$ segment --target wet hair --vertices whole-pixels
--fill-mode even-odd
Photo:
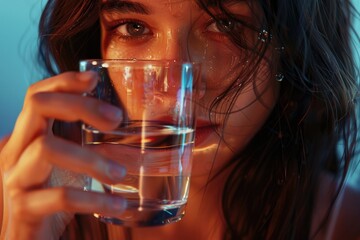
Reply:
[[[49,0],[46,5],[42,13],[39,25],[39,60],[46,70],[48,74],[53,75],[67,71],[77,71],[79,67],[79,59],[101,58],[100,45],[100,39],[99,6],[98,1],[91,0],[81,1],[67,1]]]
[[[231,162],[232,172],[227,180],[223,196],[223,211],[228,228],[226,239],[308,239],[314,237],[319,231],[310,236],[315,195],[323,172],[328,170],[343,183],[355,153],[355,145],[357,141],[356,101],[359,89],[356,80],[357,75],[352,53],[351,22],[355,11],[350,1],[344,0],[323,1],[313,0],[293,1],[283,0],[273,1],[259,0],[258,3],[263,13],[261,24],[273,37],[272,47],[273,55],[280,54],[277,69],[283,76],[279,99],[269,119],[244,150],[235,155]],[[239,47],[248,47],[242,45],[237,33],[229,33],[235,43],[240,43]],[[332,203],[329,207],[329,213],[341,187],[334,194]],[[320,230],[327,223],[325,218],[316,230]],[[220,1],[214,1],[222,9]]]
[[[357,128],[355,104],[359,89],[356,80],[357,75],[352,53],[351,24],[354,9],[350,1],[343,0],[323,1],[314,0],[292,1],[285,0],[271,1],[259,0],[258,2],[263,12],[262,24],[271,34],[276,41],[268,44],[276,44],[272,49],[273,55],[280,54],[277,70],[283,75],[279,99],[270,117],[261,129],[243,151],[239,152],[230,163],[232,170],[225,187],[223,197],[223,210],[228,228],[227,239],[240,239],[244,238],[259,239],[308,239],[316,236],[310,236],[315,193],[319,185],[321,173],[328,170],[343,182],[355,153],[355,144],[357,140]],[[336,199],[339,189],[334,193],[333,202]],[[229,34],[233,38],[240,38],[237,34]],[[325,225],[327,217],[317,229]],[[328,215],[332,207],[333,201],[329,208]],[[222,1],[217,1],[219,7]]]
[[[260,0],[247,2],[261,11],[258,24],[252,25],[232,15],[221,0],[198,0],[199,6],[212,15],[209,5],[223,12],[221,18],[214,16],[228,33],[230,39],[241,49],[245,49],[251,61],[252,68],[246,72],[241,72],[238,78],[249,77],[260,65],[260,60],[265,58],[265,51],[271,51],[276,56],[274,64],[275,71],[268,74],[281,73],[284,79],[281,83],[279,98],[269,118],[242,152],[236,152],[227,167],[231,167],[231,173],[227,179],[222,198],[222,208],[226,225],[225,239],[309,239],[317,235],[310,236],[310,232],[316,190],[318,190],[321,175],[325,170],[332,173],[343,184],[351,162],[354,158],[357,139],[356,102],[358,95],[357,75],[352,52],[352,19],[355,12],[350,0]],[[76,1],[50,0],[45,7],[41,19],[39,29],[39,51],[40,61],[50,75],[77,69],[79,59],[100,58],[99,3],[93,0]],[[242,34],[234,29],[227,28],[233,23],[241,24],[258,33],[265,29],[272,36],[272,40],[263,42],[259,45],[250,46]],[[234,85],[230,85],[212,104],[212,109],[221,108],[222,102],[234,98],[241,93],[241,88],[234,91]],[[78,215],[76,240],[84,237],[89,228],[81,229],[81,223],[86,217]],[[104,225],[99,225],[99,230],[105,238]],[[222,111],[231,114],[231,105]],[[326,216],[317,230],[326,225]],[[341,187],[333,195],[333,204]],[[224,23],[224,15],[229,21]],[[333,208],[331,203],[328,213]]]

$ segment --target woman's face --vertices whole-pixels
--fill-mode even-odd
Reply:
[[[109,59],[129,58],[146,59],[188,60],[202,62],[203,71],[202,77],[206,80],[206,87],[205,95],[201,100],[198,115],[199,119],[197,131],[196,146],[194,153],[193,175],[208,173],[211,167],[219,168],[228,161],[235,152],[241,150],[260,128],[271,111],[277,98],[278,90],[278,84],[270,73],[270,65],[263,59],[257,72],[253,72],[253,80],[237,78],[249,65],[251,56],[250,52],[235,46],[225,33],[224,28],[218,24],[192,0],[103,0],[101,9],[102,57]],[[258,18],[254,13],[255,6],[250,7],[245,1],[223,1],[230,12],[242,20],[256,25]],[[250,45],[259,45],[258,32],[250,30],[240,25],[233,25],[224,19],[227,28],[236,31],[240,31]],[[210,108],[211,104],[220,97],[223,92],[229,88],[233,84],[229,93],[216,107]],[[215,15],[222,18],[222,13],[215,7],[209,7],[210,11]],[[239,95],[234,94],[238,89],[242,89]]]

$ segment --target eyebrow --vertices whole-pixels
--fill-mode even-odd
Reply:
[[[120,0],[107,0],[101,4],[101,11],[110,12],[132,13],[137,13],[141,14],[148,15],[152,12],[150,10],[148,7],[141,3],[128,1]]]

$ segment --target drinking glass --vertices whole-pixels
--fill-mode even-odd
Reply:
[[[87,95],[123,108],[124,119],[117,128],[111,131],[101,131],[84,123],[82,127],[82,142],[83,146],[91,149],[121,164],[126,167],[127,173],[123,180],[111,185],[101,183],[89,177],[88,189],[92,191],[98,191],[110,194],[117,194],[127,199],[128,205],[127,209],[121,214],[110,216],[95,214],[102,221],[129,226],[156,226],[178,221],[184,216],[186,204],[189,192],[196,117],[196,101],[200,95],[200,64],[196,63],[160,60],[105,60],[84,60],[80,62],[80,71],[94,71],[98,73],[100,78],[96,88]]]

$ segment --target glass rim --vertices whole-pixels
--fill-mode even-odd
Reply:
[[[201,65],[201,62],[195,61],[191,61],[162,59],[139,59],[135,58],[127,59],[126,58],[122,59],[99,59],[93,58],[95,59],[83,59],[78,62],[81,63],[90,63],[95,66],[99,64],[108,63],[112,64],[113,63],[127,63],[125,64],[134,63],[145,64],[147,63],[156,65],[159,64],[176,64],[180,65],[185,64],[190,64],[194,66]]]

